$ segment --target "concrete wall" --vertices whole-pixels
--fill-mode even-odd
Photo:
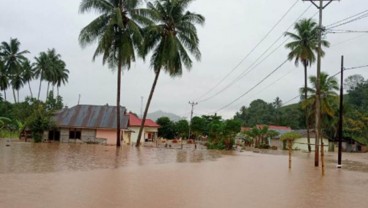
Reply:
[[[307,138],[300,138],[295,140],[293,145],[293,149],[297,149],[303,151],[308,151],[308,143]],[[327,139],[323,139],[324,145],[324,151],[327,152],[329,148],[329,140]],[[312,151],[315,151],[315,138],[310,138],[311,148]]]
[[[69,142],[69,129],[60,129],[60,142]]]
[[[122,133],[123,139],[123,143],[125,144],[129,144],[127,145],[131,144],[131,132],[129,131],[123,131]]]
[[[90,141],[94,141],[96,137],[96,130],[92,129],[82,129],[81,132],[81,140],[84,142]]]
[[[111,145],[116,145],[116,137],[117,135],[115,130],[109,130],[97,129],[96,132],[96,138],[101,138],[106,139],[106,144]]]
[[[156,133],[158,132],[158,128],[145,127],[143,130],[142,137],[141,135],[141,140],[139,140],[143,143],[145,142],[145,138],[149,137],[148,136],[148,133]],[[140,127],[128,127],[134,132],[131,132],[131,141],[132,143],[136,143],[138,138],[138,135]]]
[[[131,134],[131,141],[133,144],[137,142],[137,141],[139,130],[140,127],[129,127],[133,132]],[[141,137],[141,140],[140,140],[143,144],[144,140],[144,133],[143,133]],[[143,132],[145,131],[145,127],[143,130]]]

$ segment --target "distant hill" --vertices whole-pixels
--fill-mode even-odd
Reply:
[[[155,111],[157,112],[148,113],[147,117],[150,119],[154,120],[155,122],[158,118],[163,117],[168,117],[171,121],[175,121],[175,122],[183,119],[187,119],[186,118],[178,116],[178,115],[171,113],[160,111]]]

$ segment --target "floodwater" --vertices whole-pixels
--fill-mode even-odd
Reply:
[[[38,144],[13,142],[7,148],[4,141],[0,141],[0,207],[12,208],[19,207],[67,207],[88,208],[92,207],[167,208],[241,208],[245,207],[300,208],[331,207],[367,208],[368,172],[368,154],[347,154],[342,169],[335,169],[335,154],[328,154],[326,158],[327,162],[326,176],[322,177],[320,168],[313,168],[313,156],[306,153],[296,153],[293,157],[292,170],[288,169],[288,158],[286,154],[264,154],[249,152],[224,152],[189,148],[184,150],[148,147],[141,148],[125,147],[119,149],[109,146],[78,144]]]

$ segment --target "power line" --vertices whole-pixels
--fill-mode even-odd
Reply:
[[[368,31],[364,31],[352,30],[328,30],[327,33],[339,34],[354,33],[368,33]]]
[[[281,34],[278,39],[275,40],[259,57],[247,68],[231,82],[224,87],[216,93],[211,96],[204,99],[198,101],[199,103],[204,102],[209,100],[215,97],[223,92],[233,85],[237,82],[244,78],[244,77],[252,71],[266,60],[282,46],[284,45],[289,38],[288,38],[278,46],[270,53],[260,61],[259,60],[276,44],[280,39],[284,37],[284,34]],[[309,10],[312,5],[311,5],[306,9],[305,9],[301,15],[295,20],[295,22],[290,25],[286,30],[287,31],[293,26],[294,26],[297,21]],[[319,13],[318,12],[313,15],[314,16]],[[214,88],[210,90],[212,91]],[[200,96],[203,97],[205,96]]]
[[[366,14],[358,17],[345,22],[343,22],[339,24],[332,26],[326,28],[329,29],[330,29],[338,27],[354,22],[368,17],[368,14]]]
[[[259,82],[247,91],[234,100],[228,104],[222,107],[218,110],[215,112],[218,112],[228,107],[237,101],[241,98],[246,95],[262,83],[274,73],[281,68],[284,64],[288,62],[288,59],[285,60],[285,61],[270,73]]]
[[[216,88],[229,76],[254,52],[258,47],[260,44],[264,42],[264,41],[271,33],[281,22],[287,15],[296,5],[299,1],[300,0],[296,0],[295,2],[286,12],[266,34],[256,45],[238,64],[222,79],[213,87],[209,90],[196,99],[197,100],[198,100],[202,99],[205,95],[210,93],[211,92]],[[198,102],[200,102],[199,100]]]
[[[364,10],[364,11],[358,13],[343,19],[330,24],[325,27],[331,27],[338,24],[348,20],[352,18],[354,18],[358,16],[368,12],[368,10]]]
[[[300,97],[300,95],[298,95],[296,96],[284,103],[283,102],[283,106],[284,106],[294,100]]]
[[[344,68],[344,70],[350,70],[363,68],[367,68],[368,66],[368,65],[365,65],[361,66],[357,66],[348,68]]]
[[[254,94],[255,95],[250,96],[250,98],[255,96],[256,95],[260,94],[262,92],[270,87],[284,78],[288,75],[293,71],[295,70],[293,69],[290,70],[282,76],[280,77],[276,80],[265,87],[261,89],[261,90]]]

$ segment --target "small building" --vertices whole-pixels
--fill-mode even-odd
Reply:
[[[294,131],[298,133],[303,136],[302,137],[298,139],[294,140],[293,149],[304,151],[308,151],[308,143],[307,134],[307,130],[303,129],[304,130],[296,130]],[[311,129],[309,133],[310,137],[311,151],[315,151],[315,143],[316,137],[315,130]],[[329,151],[329,143],[330,145],[329,139],[326,138],[326,136],[323,136],[324,150],[325,152]]]
[[[90,105],[78,105],[71,108],[65,108],[56,113],[54,117],[56,128],[50,131],[44,132],[44,140],[51,140],[63,142],[93,142],[104,143],[110,145],[116,145],[117,131],[116,132],[117,122],[117,110],[116,106],[102,105],[104,106]],[[131,132],[128,128],[128,121],[129,117],[126,113],[126,107],[120,107],[121,116],[120,120],[121,138],[121,142],[125,139],[123,138],[130,139]]]
[[[365,144],[363,143],[366,141],[362,140],[359,140],[362,142],[357,141],[350,137],[344,137],[342,140],[342,151],[345,152],[364,152],[362,153],[368,152],[368,146]],[[338,151],[338,138],[336,138],[335,141],[334,151]]]
[[[158,129],[160,126],[156,123],[150,119],[146,119],[145,121],[143,130],[140,142],[147,142],[154,141],[157,137]],[[129,118],[128,127],[130,131],[131,129],[131,135],[130,140],[124,140],[125,143],[136,143],[138,138],[139,131],[142,121],[142,120],[132,113],[129,113]]]
[[[272,138],[268,138],[269,140],[269,145],[272,147],[277,147],[277,149],[283,149],[283,142],[280,141],[281,136],[286,133],[289,132],[293,131],[292,130],[290,127],[286,126],[285,126],[267,125],[269,130],[272,130],[277,132],[280,134],[277,136]],[[261,128],[266,125],[257,125],[257,128]]]

